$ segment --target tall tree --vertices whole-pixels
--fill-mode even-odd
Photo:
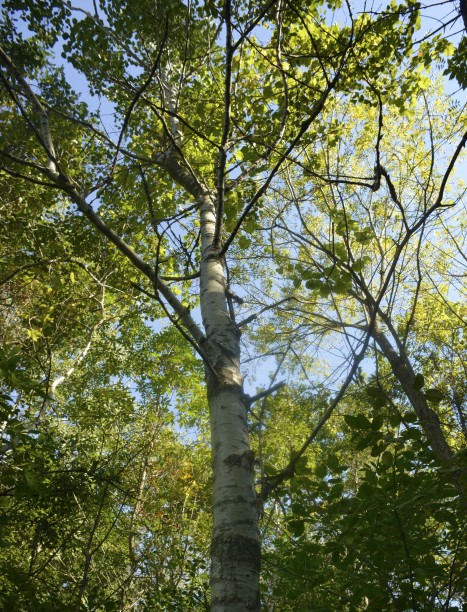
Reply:
[[[401,64],[411,52],[420,6],[411,0],[392,5],[380,13],[354,13],[350,5],[337,1],[300,4],[278,0],[258,6],[248,2],[167,3],[103,1],[89,9],[63,2],[4,2],[0,59],[2,63],[2,170],[25,189],[31,218],[55,229],[58,245],[79,230],[84,238],[67,250],[79,255],[81,270],[106,258],[111,244],[125,259],[115,269],[126,290],[132,288],[132,299],[145,301],[144,316],[148,314],[147,298],[155,300],[151,317],[169,320],[203,361],[210,416],[213,477],[213,527],[211,545],[211,606],[213,610],[259,610],[260,539],[257,521],[268,493],[295,470],[298,454],[280,476],[267,481],[259,497],[255,492],[254,457],[249,441],[248,414],[256,398],[245,395],[241,362],[241,331],[260,314],[257,310],[240,322],[236,318],[245,298],[242,281],[271,273],[270,261],[259,267],[264,251],[277,253],[276,230],[290,223],[290,215],[281,210],[269,228],[264,228],[267,196],[291,181],[295,186],[297,171],[314,180],[323,174],[318,144],[324,140],[329,148],[340,140],[344,117],[335,111],[341,105],[376,107],[375,162],[361,180],[373,192],[385,183],[396,206],[393,183],[382,161],[382,106],[389,103],[403,111],[425,87],[428,77],[423,71],[426,54],[415,55],[410,66]],[[362,246],[368,233],[349,224],[344,212],[332,222],[341,229],[348,258],[341,263],[333,246],[322,248],[340,271],[335,283],[346,290],[361,271],[349,246],[351,232]],[[391,267],[375,300],[364,293],[364,277],[357,298],[369,320],[365,343],[348,377],[349,382],[373,336],[386,352],[377,319],[396,269]],[[397,248],[401,251],[428,219],[444,205],[444,189],[465,140],[464,135],[446,168],[437,200],[406,226]],[[59,49],[65,62],[83,76],[90,96],[104,102],[113,119],[105,122],[104,112],[93,111],[71,90],[69,71],[53,65],[51,58]],[[17,270],[46,269],[55,258],[38,243],[33,248],[20,250],[8,278],[17,276]],[[413,405],[435,452],[445,452],[430,410]],[[339,184],[352,173],[347,152],[327,182]],[[431,50],[430,61],[450,49],[448,43],[440,38]],[[30,328],[31,339],[38,340],[45,316]],[[84,341],[70,367],[86,359]],[[331,269],[319,283],[324,294],[330,286]],[[51,398],[56,379],[49,379],[45,401]],[[75,605],[79,606],[86,589],[84,576]],[[264,238],[265,229],[275,234],[270,246]],[[269,301],[259,311],[273,308]]]

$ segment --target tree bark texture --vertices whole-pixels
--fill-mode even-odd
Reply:
[[[247,424],[247,408],[243,391],[243,381],[240,371],[240,331],[230,316],[226,296],[226,280],[223,259],[213,245],[216,219],[215,210],[215,197],[207,192],[202,198],[200,207],[202,248],[201,275],[201,310],[206,338],[203,348],[212,367],[206,370],[210,414],[213,474],[213,529],[211,549],[211,609],[215,612],[240,612],[260,609],[259,586],[260,556],[260,545],[258,525],[258,514],[254,484],[253,454],[250,448]]]
[[[209,361],[206,371],[207,392],[210,412],[213,477],[213,528],[211,550],[211,611],[216,612],[260,611],[259,579],[260,563],[259,515],[254,484],[254,458],[250,447],[247,423],[247,408],[243,388],[243,380],[240,370],[240,329],[229,313],[226,292],[227,286],[224,259],[214,244],[216,224],[216,211],[217,193],[199,182],[181,165],[178,155],[171,150],[159,158],[159,163],[177,183],[184,187],[199,203],[201,239],[200,302],[204,331],[204,338],[193,336]]]

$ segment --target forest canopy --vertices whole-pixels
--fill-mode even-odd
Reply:
[[[467,141],[467,11],[464,0],[427,1],[217,0],[3,0],[0,25],[0,299],[0,608],[7,610],[180,611],[413,610],[463,610],[467,604],[467,411],[467,229],[464,149]]]

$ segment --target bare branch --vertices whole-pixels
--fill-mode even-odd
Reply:
[[[219,250],[221,246],[221,236],[223,221],[225,189],[225,173],[227,158],[228,143],[230,132],[230,125],[232,86],[232,62],[233,58],[232,35],[231,10],[231,4],[230,0],[225,0],[224,5],[224,19],[226,26],[226,38],[224,92],[224,112],[222,136],[218,159],[217,178],[217,187],[216,220],[213,241],[213,245],[214,249]]]
[[[277,383],[269,388],[253,396],[247,396],[246,400],[249,406],[250,406],[254,403],[267,397],[273,393],[277,391],[286,385],[286,381],[282,381]]]
[[[121,130],[119,136],[113,161],[109,179],[113,174],[122,141],[130,120],[131,115],[137,103],[148,87],[153,79],[157,69],[159,66],[162,53],[166,42],[168,31],[168,19],[166,16],[165,29],[162,42],[157,55],[150,72],[147,78],[141,86],[136,92],[125,115]]]
[[[101,233],[106,236],[133,265],[144,274],[164,297],[198,344],[202,343],[204,336],[202,332],[191,316],[189,309],[182,305],[182,304],[169,287],[161,278],[157,278],[154,271],[150,265],[145,262],[115,231],[111,229],[76,190],[69,182],[65,189],[78,208]]]
[[[276,307],[288,301],[295,299],[294,297],[290,296],[271,304],[264,307],[257,312],[247,317],[236,325],[240,328],[248,324],[258,318],[262,314],[267,311]]]
[[[355,354],[352,366],[345,380],[336,396],[325,411],[312,431],[306,439],[302,446],[294,456],[285,468],[275,475],[266,479],[263,483],[259,498],[262,504],[273,491],[285,480],[292,477],[295,472],[295,467],[299,458],[303,456],[309,446],[314,440],[331,416],[344,395],[366,353],[371,335],[367,332],[360,352]]]

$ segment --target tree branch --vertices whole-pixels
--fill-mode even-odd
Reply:
[[[156,276],[152,267],[148,264],[113,230],[109,227],[76,190],[69,182],[64,188],[78,208],[101,233],[106,236],[129,261],[148,278],[151,282],[164,297],[188,330],[196,343],[200,344],[204,339],[204,335],[191,316],[190,310],[183,305],[164,281]]]
[[[301,447],[285,468],[275,475],[267,478],[262,484],[261,490],[258,496],[261,505],[263,505],[268,496],[285,480],[292,477],[295,473],[295,466],[298,459],[302,456],[321,430],[332,414],[344,395],[366,353],[369,341],[371,336],[368,332],[365,337],[362,349],[354,358],[354,362],[345,380],[336,396],[329,406],[325,411],[314,428]]]
[[[48,115],[45,109],[27,82],[22,76],[20,71],[0,45],[0,57],[14,74],[17,80],[21,85],[25,95],[39,114],[42,136],[39,140],[46,152],[47,156],[47,162],[46,167],[50,175],[54,178],[58,178],[59,173],[49,122]],[[2,74],[2,80],[6,81]],[[20,111],[24,112],[22,107]],[[6,83],[9,90],[8,83]]]
[[[224,91],[224,110],[223,127],[220,150],[219,150],[217,174],[217,189],[216,220],[213,241],[213,247],[218,251],[221,247],[221,235],[223,222],[225,189],[225,173],[227,158],[227,148],[230,132],[230,123],[232,86],[231,82],[233,53],[232,40],[231,5],[230,0],[225,0],[224,5],[224,19],[226,26],[226,49],[225,68]]]
[[[262,399],[267,397],[273,393],[277,391],[286,385],[286,381],[282,381],[253,396],[246,396],[246,401],[249,407],[254,403]]]
[[[341,65],[327,88],[324,91],[315,105],[314,109],[306,120],[302,124],[300,129],[295,137],[276,163],[268,176],[262,185],[246,206],[230,235],[223,246],[219,256],[224,256],[237,234],[246,218],[258,200],[264,195],[273,179],[289,155],[295,148],[314,120],[321,112],[329,95],[339,80],[341,72],[343,66]]]
[[[236,327],[240,328],[248,324],[253,321],[265,312],[282,304],[288,301],[295,299],[292,295],[272,304],[271,304],[264,307],[257,312],[247,317],[238,323]]]

